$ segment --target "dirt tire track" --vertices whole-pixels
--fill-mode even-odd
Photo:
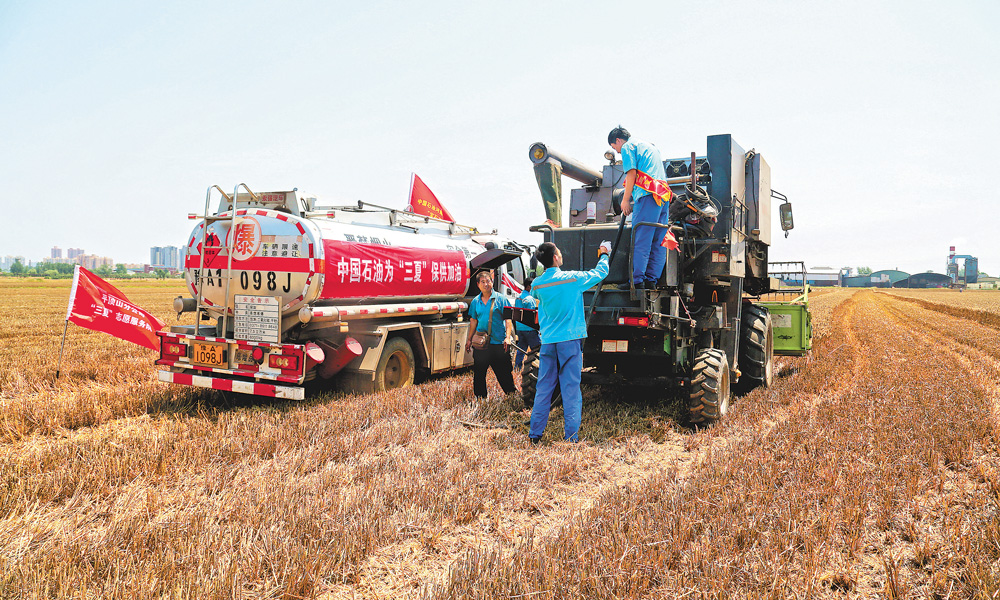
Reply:
[[[525,492],[526,501],[539,508],[526,518],[507,518],[503,524],[485,514],[475,522],[452,528],[437,538],[438,551],[430,550],[418,539],[412,537],[387,545],[371,556],[361,571],[357,586],[339,586],[326,597],[413,597],[429,584],[436,584],[445,579],[452,564],[471,547],[489,548],[502,554],[513,554],[524,540],[530,539],[536,547],[559,535],[572,518],[585,513],[606,494],[625,487],[638,487],[646,480],[666,470],[676,481],[682,481],[712,454],[734,444],[742,437],[761,434],[753,431],[755,425],[739,422],[738,409],[716,426],[686,433],[672,432],[662,444],[636,438],[601,448],[584,444],[577,446],[560,444],[548,449],[511,449],[511,455],[536,456],[584,462],[592,461],[595,455],[603,455],[598,464],[593,465],[583,481],[570,481],[550,489],[530,489]],[[832,353],[845,353],[851,366],[850,377],[838,379],[835,385],[812,397],[810,401],[788,405],[776,404],[769,417],[770,430],[804,411],[815,411],[817,403],[846,392],[860,373],[860,351],[852,329],[848,325],[854,316],[853,291],[848,294],[831,294],[818,303],[832,313],[835,328],[846,332],[847,340],[838,346],[822,345],[811,359],[795,359],[805,364],[802,375]],[[792,394],[798,384],[794,375],[739,399],[736,405],[760,402],[763,396],[778,397]],[[491,433],[480,431],[471,433],[481,444]]]

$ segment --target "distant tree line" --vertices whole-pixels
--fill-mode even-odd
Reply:
[[[75,265],[67,263],[51,263],[43,262],[31,267],[27,267],[18,260],[11,265],[9,273],[0,271],[0,276],[39,277],[50,279],[57,279],[72,278]],[[171,275],[167,270],[159,269],[150,273],[129,273],[124,264],[119,264],[113,269],[105,265],[100,266],[93,270],[95,274],[103,278],[127,279],[132,278],[150,278],[165,279],[171,277],[182,277],[181,273]]]

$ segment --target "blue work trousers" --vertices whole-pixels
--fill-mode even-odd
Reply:
[[[564,439],[577,442],[582,413],[581,375],[583,362],[582,351],[583,340],[578,339],[561,342],[541,345],[539,377],[531,416],[529,436],[533,438],[541,438],[547,424],[554,390],[558,381],[563,399],[564,423]]]
[[[667,229],[648,226],[641,226],[634,229],[633,271],[632,275],[634,284],[658,281],[662,275],[666,260],[666,249],[661,245]],[[668,220],[668,203],[664,202],[662,206],[657,205],[652,195],[641,196],[635,203],[632,218],[633,227],[640,222],[667,224]]]
[[[540,347],[539,332],[530,328],[529,330],[520,330],[516,331],[517,339],[517,346],[520,348],[516,351],[515,360],[515,370],[521,370],[524,354],[521,349],[525,350],[536,349]]]

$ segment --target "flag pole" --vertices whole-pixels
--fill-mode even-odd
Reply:
[[[60,351],[55,378],[59,378],[68,326],[70,316],[71,316],[77,290],[79,280],[80,266],[76,265],[74,269],[74,275],[69,300]]]
[[[58,379],[60,374],[61,365],[61,361],[63,357],[63,354],[68,326],[69,322],[67,318],[64,325],[64,331],[62,339],[59,358],[55,378]]]

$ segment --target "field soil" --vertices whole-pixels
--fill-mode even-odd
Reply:
[[[1000,293],[966,292],[956,297],[920,291],[829,290],[810,299],[817,338],[808,358],[778,358],[775,385],[736,399],[726,420],[712,428],[694,429],[686,422],[683,400],[668,391],[586,388],[581,444],[561,443],[562,415],[556,408],[540,448],[529,445],[520,400],[505,398],[490,375],[490,398],[476,402],[469,373],[433,379],[411,388],[362,397],[319,392],[306,402],[288,403],[164,385],[155,381],[154,352],[70,324],[61,378],[54,380],[69,282],[0,279],[0,477],[0,598],[994,598],[1000,595],[1000,460],[996,444],[1000,411]],[[131,299],[171,323],[170,299],[185,292],[179,281],[121,283]]]

